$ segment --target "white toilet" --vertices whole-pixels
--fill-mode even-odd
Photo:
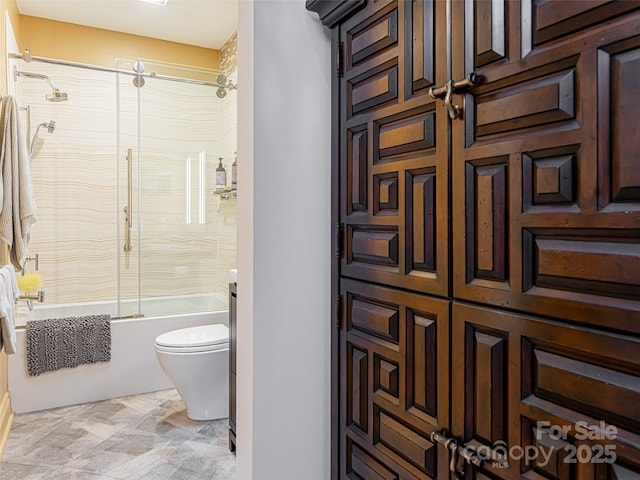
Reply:
[[[229,328],[222,324],[216,324],[181,329],[164,333],[155,339],[155,352],[161,367],[180,395],[186,407],[187,416],[194,420],[210,420],[228,417],[229,401]]]

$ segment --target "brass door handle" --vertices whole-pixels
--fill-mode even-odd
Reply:
[[[460,115],[461,107],[452,103],[452,97],[453,93],[458,93],[470,88],[477,86],[480,83],[481,77],[473,71],[464,79],[456,81],[449,80],[445,85],[438,87],[430,87],[429,92],[428,90],[430,96],[435,99],[444,97],[446,107],[451,119],[456,119]]]

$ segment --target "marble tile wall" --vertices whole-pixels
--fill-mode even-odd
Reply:
[[[221,150],[225,159],[225,167],[227,171],[227,182],[231,185],[231,165],[236,158],[237,144],[237,98],[238,90],[228,90],[228,94],[220,102],[221,116],[220,128],[221,144]],[[219,269],[223,273],[236,266],[236,231],[237,227],[236,200],[222,200],[219,206],[219,211],[223,219],[223,224],[220,229],[218,249]],[[230,38],[221,49],[221,70],[236,86],[238,81],[237,74],[237,31]],[[218,275],[218,290],[224,290],[228,289],[228,280],[226,275]],[[238,184],[238,191],[242,192],[242,187]],[[236,160],[240,162],[241,158]]]
[[[220,101],[212,87],[148,78],[140,90],[131,83],[133,77],[66,66],[15,61],[19,69],[49,75],[58,87],[69,94],[69,101],[60,103],[45,102],[48,85],[40,79],[18,78],[16,94],[19,106],[31,108],[31,137],[40,122],[55,120],[56,128],[52,135],[41,129],[31,166],[39,218],[33,229],[30,254],[39,253],[39,267],[48,304],[113,300],[118,295],[118,278],[120,274],[122,298],[136,298],[140,286],[142,297],[219,293],[226,295],[228,269],[235,265],[235,202],[222,200],[214,194],[217,157],[224,156],[230,185],[236,134],[235,91]],[[134,154],[132,252],[124,253],[127,168],[125,158],[128,147]],[[21,112],[25,129],[26,112]],[[25,270],[33,270],[33,262]]]
[[[220,51],[220,69],[227,75],[233,72],[237,71],[237,31],[225,42]]]

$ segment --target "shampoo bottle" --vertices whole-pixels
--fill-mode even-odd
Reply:
[[[237,152],[235,152],[235,156],[234,161],[232,165],[231,182],[231,186],[232,190],[236,190],[237,188]]]
[[[223,157],[219,157],[219,164],[216,170],[216,191],[220,191],[225,189],[226,185],[226,171],[222,164]]]

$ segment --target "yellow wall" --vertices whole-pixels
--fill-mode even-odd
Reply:
[[[20,15],[18,11],[17,5],[15,0],[0,0],[0,12],[3,16],[0,20],[0,53],[6,58],[7,49],[6,42],[6,37],[5,20],[6,12],[8,12],[14,32],[18,39],[20,35]],[[2,61],[0,64],[0,93],[3,95],[7,93],[6,61]]]
[[[116,58],[131,59],[143,58],[166,62],[218,70],[220,63],[219,50],[209,49],[106,30],[22,15],[18,40],[21,52],[27,47],[34,56],[60,59],[75,62],[114,67]]]
[[[0,354],[0,458],[3,452],[13,419],[13,415],[8,388],[8,358],[3,348]],[[0,43],[2,58],[6,58],[7,52],[5,18],[8,12],[16,37],[19,37],[20,17],[15,0],[0,0],[0,13],[2,17],[0,20]],[[0,60],[0,95],[7,95],[7,85],[6,62]],[[6,246],[3,242],[0,246],[0,265],[4,265],[8,263],[8,251]]]

